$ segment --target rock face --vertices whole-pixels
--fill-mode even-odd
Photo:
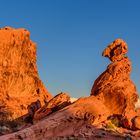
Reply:
[[[109,58],[112,62],[118,61],[122,59],[127,52],[128,51],[128,47],[126,43],[125,41],[124,43],[124,41],[120,39],[116,39],[113,43],[109,44],[105,50],[103,51],[102,55]]]
[[[120,123],[123,123],[121,125],[126,128],[128,129],[135,130],[140,130],[140,109],[129,109],[131,110],[127,110],[123,115],[122,119],[121,119]]]
[[[81,98],[72,104],[50,115],[46,118],[45,119],[40,121],[34,125],[29,128],[22,130],[16,133],[10,134],[6,136],[1,137],[1,139],[9,140],[11,139],[15,139],[15,140],[19,138],[26,140],[31,139],[39,140],[40,139],[46,139],[50,140],[56,137],[61,137],[58,139],[62,139],[63,136],[67,137],[68,136],[74,135],[80,137],[80,133],[82,134],[80,131],[84,124],[87,124],[87,126],[92,124],[96,125],[106,120],[109,114],[110,114],[106,107],[100,102],[101,101],[95,98],[97,97],[92,96],[91,97]],[[84,130],[85,132],[89,130],[85,127],[86,130]],[[84,132],[83,131],[83,136],[84,136]],[[89,137],[91,135],[90,133]]]
[[[9,140],[13,139],[16,140],[20,139],[29,140],[29,139],[33,140],[48,139],[46,140],[73,139],[85,139],[89,140],[98,139],[118,139],[116,140],[132,139],[134,140],[140,137],[140,109],[135,109],[134,106],[138,98],[138,95],[134,84],[130,79],[131,67],[131,63],[129,59],[125,55],[128,49],[127,44],[123,40],[119,39],[116,40],[107,47],[103,52],[103,56],[107,57],[113,62],[107,67],[106,71],[101,74],[94,83],[91,93],[92,96],[76,99],[72,102],[70,96],[65,93],[61,93],[52,98],[49,96],[44,99],[51,99],[48,101],[45,100],[46,105],[42,106],[44,101],[42,97],[48,93],[46,92],[40,93],[41,89],[38,89],[43,87],[42,83],[39,84],[34,81],[33,73],[37,79],[38,78],[35,63],[33,63],[32,67],[28,66],[33,61],[28,62],[28,58],[33,58],[30,56],[32,51],[31,51],[34,47],[29,51],[28,50],[32,42],[28,39],[30,44],[23,45],[26,41],[26,40],[20,45],[16,45],[20,47],[24,46],[22,50],[24,55],[22,59],[17,58],[18,62],[23,64],[16,67],[16,71],[20,71],[24,69],[27,64],[27,73],[25,70],[19,73],[19,75],[17,78],[18,83],[14,82],[14,83],[21,88],[27,82],[27,89],[22,90],[18,91],[16,87],[12,83],[13,90],[16,89],[19,95],[15,94],[13,91],[8,94],[10,98],[6,98],[6,94],[2,94],[5,100],[6,105],[7,105],[5,109],[15,109],[8,105],[7,100],[14,103],[13,105],[18,111],[22,111],[19,107],[20,102],[17,105],[17,109],[14,105],[19,101],[28,108],[28,113],[19,119],[24,122],[24,126],[21,122],[21,126],[17,128],[15,133],[10,133],[14,131],[5,126],[0,127],[3,131],[0,135],[6,134],[8,135],[1,136],[0,139]],[[7,66],[6,71],[11,63],[4,61],[2,68]],[[30,84],[23,78],[29,79],[30,76],[34,82]],[[20,31],[27,33],[23,29],[19,29],[18,32]],[[12,31],[17,32],[17,30],[11,29],[7,29]],[[23,76],[21,81],[20,74],[24,75]],[[24,48],[27,53],[25,56],[24,52]],[[6,53],[5,57],[9,56]],[[10,59],[13,55],[10,54]],[[30,70],[34,71],[32,74]],[[8,44],[3,46],[9,46]],[[17,56],[18,53],[14,54]],[[21,99],[22,97],[25,101]],[[19,67],[22,66],[22,69]],[[31,87],[29,91],[30,85]],[[28,90],[28,94],[26,93]]]
[[[127,56],[126,58],[125,55],[128,49],[127,45],[123,40],[119,39],[117,39],[106,48],[103,52],[103,56],[105,56],[109,58],[112,62],[107,68],[106,71],[101,74],[95,81],[91,91],[91,95],[93,95],[99,98],[100,98],[110,111],[113,114],[122,114],[130,109],[134,109],[134,106],[138,99],[138,94],[136,90],[136,88],[134,84],[130,79],[131,67],[131,63]]]
[[[57,95],[53,98],[45,105],[41,108],[36,111],[33,117],[34,121],[40,120],[40,119],[44,118],[50,114],[59,110],[69,105],[70,105],[70,96],[68,94],[64,93],[61,93]]]
[[[31,104],[32,102],[36,102],[38,100],[40,101],[41,105],[43,105],[48,102],[51,98],[52,97],[50,93],[48,92],[39,78],[37,69],[36,64],[36,44],[30,40],[30,34],[27,30],[23,29],[14,29],[9,27],[5,27],[5,28],[0,29],[0,81],[0,121],[3,121],[2,122],[15,119],[27,113],[27,106]]]
[[[136,116],[133,120],[133,124],[135,129],[139,129],[140,131],[140,116]],[[139,113],[139,115],[140,115],[140,114]]]

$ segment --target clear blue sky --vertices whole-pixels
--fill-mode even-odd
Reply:
[[[37,64],[39,70],[39,74],[42,80],[50,92],[54,95],[62,91],[67,92],[73,97],[86,96],[90,94],[90,91],[94,81],[106,68],[109,63],[110,63],[108,59],[101,56],[103,49],[112,41],[117,38],[122,38],[128,43],[129,47],[129,51],[128,55],[132,61],[133,65],[133,69],[131,77],[135,83],[139,92],[140,92],[140,0],[0,0],[0,27],[9,26],[17,28],[22,27],[28,29],[31,33],[31,39],[36,42],[38,46],[37,55],[38,59]]]

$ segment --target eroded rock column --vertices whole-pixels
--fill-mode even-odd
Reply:
[[[108,57],[111,61],[112,62],[107,68],[95,81],[91,91],[91,95],[93,95],[99,98],[103,101],[106,106],[108,107],[112,114],[121,114],[125,112],[127,110],[132,109],[134,108],[134,104],[136,103],[138,98],[138,94],[136,90],[136,88],[134,84],[130,78],[131,69],[131,62],[128,57],[125,56],[128,50],[128,46],[127,45],[123,40],[119,39],[117,39],[112,43],[107,46],[103,52],[103,56]]]
[[[43,105],[50,100],[52,96],[51,95],[44,86],[39,77],[36,64],[36,44],[30,40],[30,35],[29,31],[26,30],[21,28],[22,29],[16,29],[8,27],[7,27],[0,29],[0,121],[5,122],[3,121],[11,120],[15,119],[27,113],[27,106],[34,102],[38,100],[42,103],[40,104]]]

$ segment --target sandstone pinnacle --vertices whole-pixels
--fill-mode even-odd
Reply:
[[[0,28],[0,121],[3,121],[2,122],[15,119],[27,113],[28,112],[27,107],[29,105],[33,102],[37,101],[38,99],[41,103],[41,105],[43,105],[50,100],[52,96],[51,95],[44,86],[40,79],[39,78],[38,72],[36,64],[36,44],[32,41],[30,39],[30,32],[22,28],[16,29],[10,27]]]

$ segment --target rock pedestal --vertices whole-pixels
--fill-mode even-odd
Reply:
[[[108,57],[112,62],[107,68],[95,81],[91,91],[91,95],[93,95],[99,98],[100,98],[110,111],[113,114],[122,114],[127,111],[131,109],[134,109],[134,106],[138,99],[138,94],[136,90],[136,88],[134,84],[131,80],[130,77],[131,69],[131,63],[128,57],[125,57],[125,53],[126,54],[128,49],[127,45],[123,40],[119,39],[117,39],[106,48],[103,52],[103,56]]]

